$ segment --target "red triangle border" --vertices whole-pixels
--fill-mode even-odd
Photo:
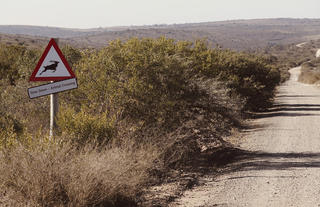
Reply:
[[[34,70],[29,79],[29,81],[57,81],[64,80],[72,78],[75,78],[75,75],[72,70],[64,56],[54,39],[52,37],[49,42],[37,65]],[[70,74],[70,76],[51,77],[35,77],[39,70],[44,60],[48,54],[52,46],[53,46],[66,68]]]

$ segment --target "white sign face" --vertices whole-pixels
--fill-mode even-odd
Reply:
[[[73,79],[69,79],[61,81],[51,83],[44,85],[39,86],[30,88],[28,90],[28,94],[31,99],[43,96],[68,90],[74,89],[78,87],[76,78],[71,78]]]
[[[58,46],[54,40],[55,39],[51,39],[40,59],[36,67],[32,73],[29,79],[29,81],[56,81],[68,79],[73,78],[75,78],[75,75],[72,70],[64,56]]]
[[[54,47],[52,46],[49,51],[47,55],[41,65],[39,70],[38,71],[35,76],[36,78],[47,77],[70,77],[71,75],[67,69],[64,64]]]

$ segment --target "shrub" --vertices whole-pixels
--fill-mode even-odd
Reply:
[[[19,46],[6,46],[0,45],[0,78],[8,80],[9,84],[11,85],[15,85],[15,81],[20,78],[19,75],[17,68],[17,64],[16,64],[19,57],[22,57],[23,54],[26,49],[26,48]]]
[[[32,147],[28,148],[22,146],[18,146],[9,150],[0,151],[0,206],[75,206],[79,207],[92,206],[136,206],[135,198],[140,191],[142,187],[148,179],[148,175],[147,171],[151,166],[154,160],[157,155],[157,151],[151,145],[138,148],[127,142],[127,146],[98,149],[88,146],[79,151],[69,144],[59,145],[60,144],[50,142],[45,145],[42,141],[33,143]]]
[[[80,88],[72,93],[71,102],[77,110],[84,106],[98,113],[106,111],[118,121],[125,118],[137,123],[155,123],[159,125],[164,124],[165,127],[174,126],[179,122],[180,113],[202,95],[197,88],[198,83],[194,84],[194,80],[207,79],[217,79],[225,83],[231,90],[231,96],[240,96],[246,101],[245,109],[258,109],[264,107],[265,102],[269,101],[273,96],[275,87],[280,81],[280,75],[279,71],[271,67],[264,58],[246,54],[207,48],[205,41],[197,41],[194,45],[189,42],[176,42],[170,39],[160,38],[158,39],[131,39],[124,43],[120,41],[114,41],[107,47],[95,52],[86,54],[76,67]]]
[[[307,69],[303,69],[300,74],[298,78],[298,81],[303,83],[310,84],[314,84],[319,83],[320,79],[320,70],[313,70]]]
[[[265,108],[274,94],[275,87],[279,84],[280,80],[280,72],[269,65],[266,62],[263,58],[255,57],[250,55],[240,54],[233,54],[234,57],[230,59],[232,61],[224,63],[227,65],[220,75],[222,79],[227,81],[229,83],[227,85],[231,88],[234,93],[238,94],[246,100],[245,108],[251,110],[257,110]]]
[[[0,127],[1,131],[5,131],[9,128],[12,128],[12,131],[17,134],[21,134],[23,130],[23,127],[21,123],[19,123],[19,121],[1,112],[0,113]]]
[[[320,80],[320,62],[319,58],[318,58],[311,61],[306,62],[301,65],[301,72],[298,78],[298,81],[309,84],[318,84]]]
[[[190,66],[192,69],[192,74],[197,77],[201,76],[207,78],[215,78],[226,83],[231,90],[231,95],[241,96],[246,102],[243,109],[250,110],[257,110],[265,108],[272,97],[273,97],[275,88],[281,81],[281,75],[278,69],[272,66],[276,61],[273,57],[264,57],[250,54],[235,52],[227,50],[215,49],[210,49],[205,41],[199,40],[194,43],[194,47],[187,46],[184,50],[190,51],[184,53],[188,55],[185,58],[190,62]]]
[[[4,114],[5,113],[0,112],[0,150],[2,147],[6,147],[14,145],[19,139],[23,132],[23,125],[17,120],[8,115]]]
[[[108,143],[109,140],[113,137],[114,131],[113,121],[108,119],[106,113],[93,115],[83,110],[77,113],[71,108],[62,108],[59,113],[57,121],[60,131],[62,131],[64,135],[68,135],[72,142],[80,146],[83,146],[88,143],[95,143],[99,145]]]
[[[24,78],[26,74],[31,74],[31,71],[34,67],[39,56],[39,52],[35,50],[31,49],[27,49],[27,48],[23,46],[11,45],[10,46],[4,45],[0,45],[0,80],[5,79],[3,80],[7,80],[9,84],[15,86],[17,81]]]

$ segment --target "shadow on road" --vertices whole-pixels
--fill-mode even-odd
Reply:
[[[320,168],[320,153],[270,153],[258,151],[254,152],[240,149],[232,147],[222,147],[209,152],[208,152],[196,161],[200,167],[199,170],[204,169],[202,170],[212,167],[217,170],[220,174],[230,173],[238,171],[246,171],[269,170],[289,170],[293,168]]]
[[[225,146],[208,150],[199,154],[188,161],[186,172],[199,173],[210,175],[214,174],[219,175],[242,171],[278,170],[287,170],[309,168],[320,168],[320,153],[303,152],[299,153],[294,152],[290,153],[275,153],[259,151],[250,151],[237,148],[227,144]],[[282,117],[318,116],[320,116],[320,104],[284,104],[278,103],[265,111],[249,115],[255,118]],[[250,131],[249,132],[263,130],[267,125],[259,123],[254,125],[244,126],[243,130]]]
[[[278,112],[276,113],[266,113],[256,114],[252,117],[256,119],[262,118],[277,117],[283,116],[281,117],[291,117],[308,116],[319,116],[319,114],[305,113],[294,113],[282,112]]]
[[[279,95],[276,97],[289,98],[309,98],[320,97],[320,95]]]
[[[320,109],[320,104],[274,104],[274,107],[319,107]]]
[[[318,104],[277,104],[272,107],[262,112],[257,113],[253,114],[253,118],[257,118],[255,119],[261,118],[278,117],[282,116],[283,117],[289,117],[308,116],[320,116],[320,114],[318,113],[311,113],[314,112],[320,112],[320,105]]]

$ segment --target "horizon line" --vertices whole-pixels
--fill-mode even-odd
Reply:
[[[190,22],[170,23],[147,24],[126,25],[112,26],[103,26],[93,27],[81,28],[73,27],[57,26],[51,25],[53,26],[46,25],[42,25],[22,24],[0,24],[0,26],[7,26],[24,27],[22,26],[29,27],[36,27],[57,28],[61,29],[80,30],[99,30],[111,28],[124,28],[137,27],[135,28],[142,27],[151,27],[172,26],[180,25],[195,24],[213,23],[226,22],[241,21],[268,20],[286,20],[284,19],[291,20],[320,20],[320,18],[303,18],[283,17],[276,17],[272,18],[251,18],[231,19],[212,21],[208,21]]]

